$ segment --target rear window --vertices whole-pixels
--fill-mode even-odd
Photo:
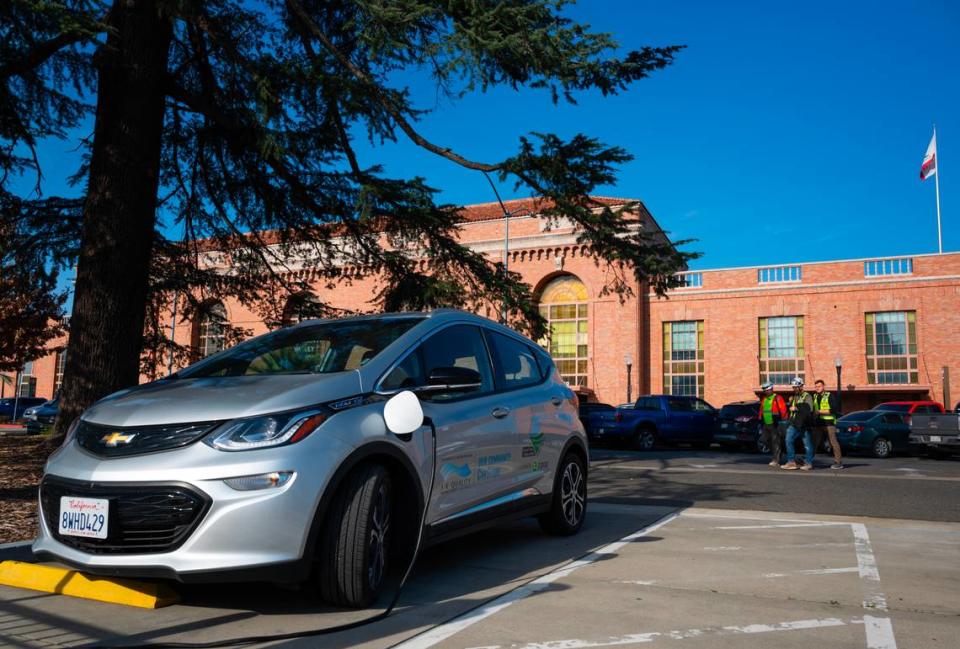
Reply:
[[[732,419],[742,416],[751,416],[758,413],[758,406],[741,405],[726,405],[722,407],[719,413],[719,417],[723,418]]]
[[[878,415],[877,411],[859,411],[841,417],[839,421],[843,422],[854,421],[866,421]]]
[[[910,408],[910,404],[879,404],[873,408],[873,410],[897,412],[908,412]]]
[[[612,405],[603,403],[580,403],[580,412],[591,412],[612,411],[616,409]]]

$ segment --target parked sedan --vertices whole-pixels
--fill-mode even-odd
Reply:
[[[904,414],[899,412],[876,410],[853,412],[840,418],[837,422],[837,438],[843,452],[869,452],[879,458],[885,458],[896,452],[906,452],[909,448],[909,439],[910,427],[904,420]]]
[[[53,424],[57,416],[59,407],[58,398],[56,398],[40,405],[29,408],[23,412],[28,432],[35,434],[40,432]]]

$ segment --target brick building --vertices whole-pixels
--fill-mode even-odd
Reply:
[[[685,285],[661,300],[638,284],[629,298],[601,294],[613,271],[578,244],[571,223],[550,223],[536,214],[536,200],[515,200],[505,204],[511,213],[527,212],[509,219],[509,268],[531,285],[550,324],[551,336],[541,343],[549,347],[563,376],[589,398],[617,404],[640,394],[666,392],[698,395],[715,405],[750,398],[761,381],[769,378],[784,390],[791,377],[822,378],[833,388],[836,384],[835,358],[841,359],[845,412],[895,398],[946,398],[944,373],[960,376],[960,253],[696,271],[684,273]],[[309,316],[314,299],[350,310],[369,310],[378,279],[357,273],[330,289],[304,269],[296,277],[311,284],[313,290],[291,297],[283,316],[287,324]],[[177,322],[175,338],[179,343],[192,345],[202,356],[222,347],[221,320],[262,334],[270,327],[257,315],[235,302],[212,303],[198,322]],[[504,259],[505,224],[499,204],[493,203],[465,207],[462,242],[497,261]],[[33,363],[23,385],[40,397],[54,394],[62,374],[63,354],[52,354]],[[653,217],[641,204],[630,226],[664,237]],[[625,199],[601,198],[607,205],[623,205]],[[483,315],[497,318],[495,306]]]

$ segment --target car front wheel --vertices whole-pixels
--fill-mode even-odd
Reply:
[[[540,516],[539,521],[543,530],[551,534],[566,536],[577,533],[582,526],[587,506],[587,477],[584,462],[578,454],[571,452],[565,455],[558,469],[553,492],[551,508],[549,512]]]
[[[320,545],[318,583],[321,596],[328,604],[360,608],[369,606],[379,594],[387,571],[391,537],[391,515],[393,507],[392,483],[388,472],[382,465],[365,465],[353,472],[333,500]]]

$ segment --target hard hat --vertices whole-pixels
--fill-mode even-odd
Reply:
[[[773,390],[774,384],[772,381],[767,381],[763,383],[762,383],[760,387],[764,392]]]
[[[791,381],[791,385],[794,387],[803,387],[804,383],[804,380],[800,377],[796,377]]]

